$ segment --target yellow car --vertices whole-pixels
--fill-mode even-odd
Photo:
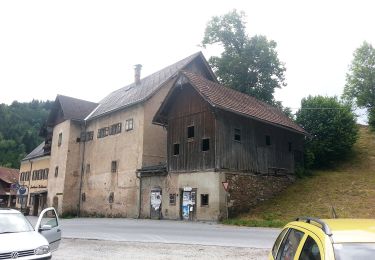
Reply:
[[[330,219],[324,220],[308,217],[301,217],[289,223],[285,226],[276,240],[269,256],[269,260],[332,260],[330,259],[343,260],[351,259],[360,260],[368,260],[375,259],[375,220],[371,219]]]

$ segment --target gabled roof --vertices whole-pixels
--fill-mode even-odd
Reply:
[[[46,154],[44,151],[45,142],[43,142],[38,146],[34,149],[34,150],[24,157],[21,161],[25,161],[31,159],[44,156],[44,155],[48,155],[49,153]]]
[[[99,105],[96,103],[80,99],[70,97],[62,95],[57,95],[57,96],[47,120],[47,126],[52,126],[56,123],[55,121],[58,116],[61,109],[62,116],[61,120],[69,120],[82,121]]]
[[[305,130],[295,123],[279,109],[248,95],[224,86],[193,73],[185,71],[181,71],[178,79],[175,84],[188,83],[213,107],[228,111],[260,121],[282,127],[303,134],[308,134]],[[161,114],[168,101],[168,98],[175,88],[172,88],[156,114],[154,118],[153,122],[157,124],[164,124]]]
[[[58,100],[61,106],[63,112],[64,118],[64,119],[77,120],[84,120],[87,115],[93,111],[98,105],[97,103],[70,97],[61,95],[57,95],[56,101],[57,100]]]
[[[216,77],[212,71],[206,60],[201,52],[198,52],[175,63],[142,79],[139,85],[131,84],[115,91],[111,93],[99,102],[99,106],[85,119],[90,120],[124,108],[144,101],[151,97],[167,80],[176,75],[181,69],[185,69],[188,65],[196,59],[199,58],[208,72],[211,79],[216,81]]]
[[[8,168],[4,167],[0,167],[0,179],[9,184],[17,182],[19,178],[19,170],[17,169]]]

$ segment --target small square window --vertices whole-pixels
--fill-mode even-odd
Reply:
[[[56,166],[55,169],[55,177],[59,176],[58,175],[58,169],[59,171],[58,166]]]
[[[176,205],[176,194],[169,194],[169,205],[174,206]]]
[[[202,139],[202,151],[208,151],[210,148],[210,139],[208,138],[204,138],[206,139]]]
[[[173,143],[173,155],[177,156],[178,155],[180,154],[180,144],[179,143],[175,143],[174,145]]]
[[[111,171],[112,173],[116,173],[117,171],[117,166],[118,168],[117,161],[112,161],[111,164]]]
[[[269,135],[267,135],[265,136],[266,140],[266,145],[269,146],[271,145],[271,139]]]
[[[234,140],[240,142],[241,140],[241,130],[239,129],[234,129]]]
[[[62,133],[59,133],[58,140],[58,146],[61,146],[62,142]]]
[[[201,206],[208,206],[209,204],[209,195],[207,194],[201,194]]]
[[[290,142],[288,142],[288,152],[292,152],[292,143]]]
[[[194,138],[195,134],[195,131],[194,126],[189,126],[187,129],[187,138]]]
[[[133,118],[126,120],[125,125],[125,130],[128,131],[133,130],[134,126]]]

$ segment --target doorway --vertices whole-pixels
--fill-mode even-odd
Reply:
[[[160,187],[156,187],[151,190],[150,199],[150,218],[153,219],[161,219],[162,217],[162,190]]]
[[[35,195],[34,198],[33,212],[33,216],[38,216],[39,200],[39,195]]]
[[[197,188],[186,187],[185,188],[180,190],[180,217],[182,220],[191,221],[196,220],[196,200]]]

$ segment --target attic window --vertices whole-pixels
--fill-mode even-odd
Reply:
[[[266,135],[265,137],[266,145],[269,146],[271,145],[271,139],[269,135]]]
[[[195,130],[194,125],[192,126],[188,126],[187,131],[187,138],[194,138],[195,134]]]
[[[234,129],[234,141],[240,142],[241,140],[241,130],[239,129]]]
[[[175,143],[174,145],[173,143],[173,155],[176,156],[180,154],[180,144],[179,143]]]
[[[202,151],[208,151],[210,148],[210,139],[208,138],[204,138],[206,139],[202,139]]]

